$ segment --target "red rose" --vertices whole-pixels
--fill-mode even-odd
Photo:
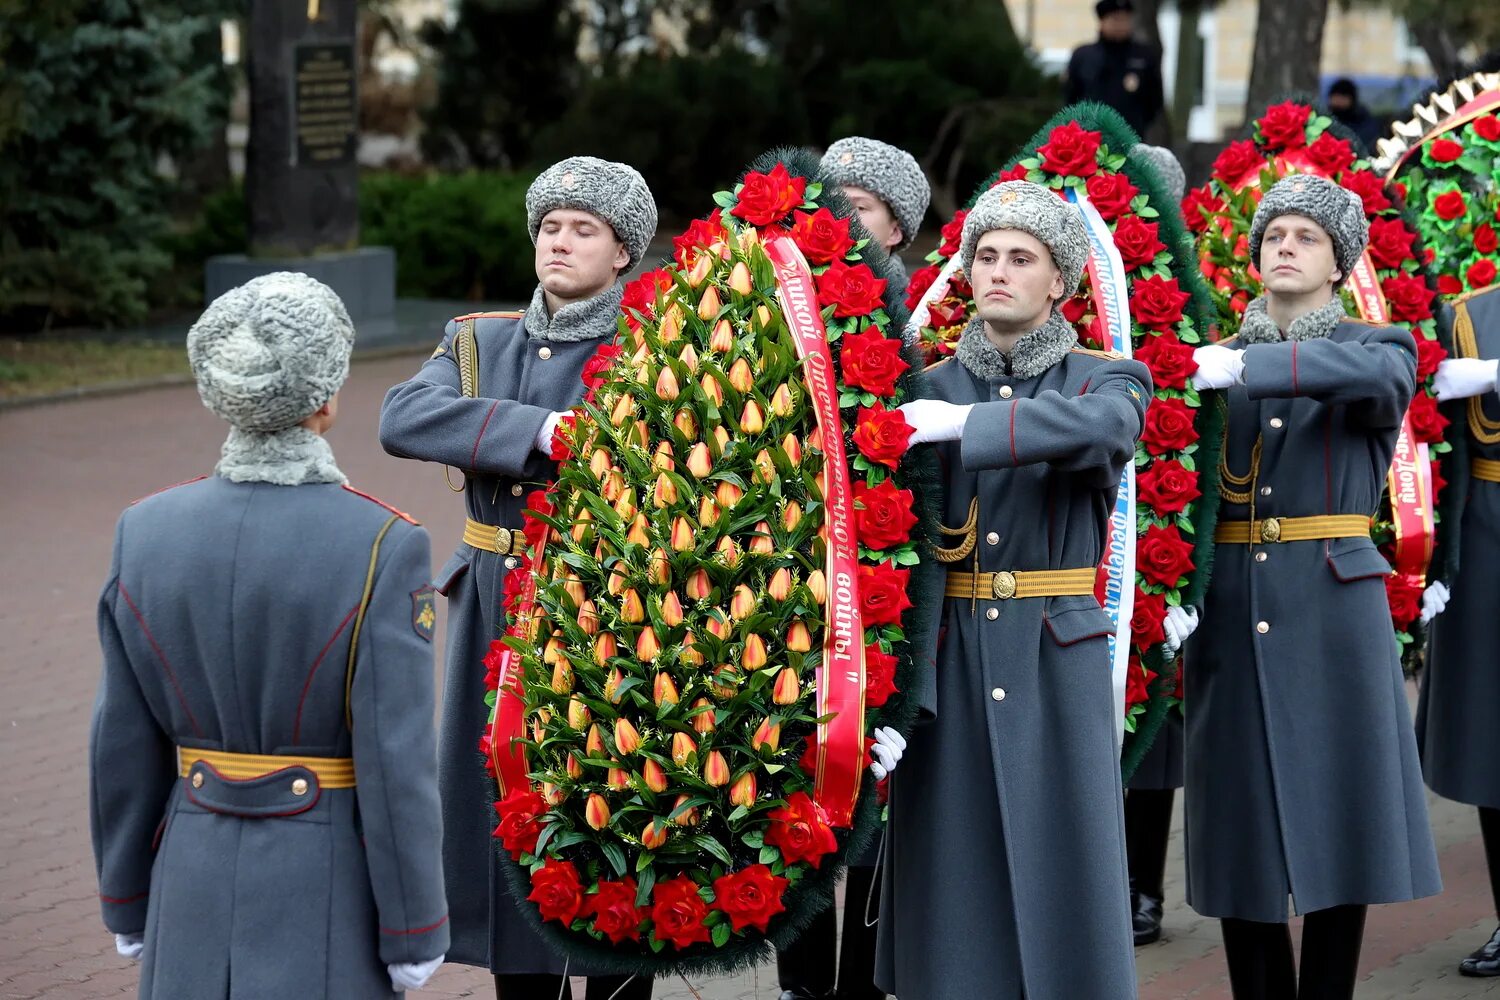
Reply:
[[[1209,217],[1216,215],[1224,210],[1225,202],[1213,193],[1209,185],[1187,191],[1181,205],[1184,219],[1189,229],[1195,233],[1202,233],[1207,229]]]
[[[568,927],[578,915],[583,905],[582,885],[577,871],[573,863],[549,858],[544,863],[543,867],[531,875],[532,890],[527,899],[537,904],[542,920],[555,920]]]
[[[1472,290],[1489,286],[1496,278],[1496,266],[1494,262],[1486,257],[1476,261],[1466,269],[1465,276],[1468,285]]]
[[[1153,276],[1135,282],[1130,301],[1130,310],[1137,323],[1150,329],[1169,331],[1182,319],[1184,307],[1190,298],[1190,294],[1182,290],[1176,278],[1164,278]]]
[[[1436,371],[1440,362],[1447,357],[1447,352],[1436,338],[1428,339],[1417,330],[1413,330],[1416,339],[1417,357],[1416,373],[1419,380],[1424,380],[1433,375]]]
[[[1312,163],[1329,176],[1336,175],[1347,169],[1356,159],[1355,153],[1348,141],[1336,138],[1330,132],[1325,132],[1307,148],[1307,154]]]
[[[941,330],[951,327],[967,324],[969,312],[969,303],[950,297],[929,305],[929,320],[927,325],[934,330]]]
[[[738,872],[713,880],[713,887],[716,898],[713,907],[728,915],[734,932],[751,926],[763,933],[767,932],[769,922],[773,915],[786,911],[781,899],[789,883],[787,879],[772,874],[770,868],[763,864],[755,864]]]
[[[1432,208],[1439,218],[1445,221],[1452,221],[1459,218],[1467,212],[1467,202],[1462,192],[1458,190],[1451,190],[1438,195],[1432,199]]]
[[[1086,297],[1076,295],[1062,303],[1060,310],[1064,318],[1071,324],[1077,324],[1093,309],[1092,301]]]
[[[1372,260],[1377,267],[1398,270],[1414,255],[1412,245],[1416,236],[1399,217],[1386,219],[1378,218],[1369,221],[1369,250]]]
[[[912,529],[919,521],[913,510],[914,496],[911,490],[897,488],[891,478],[885,478],[878,486],[871,488],[863,478],[854,483],[854,512],[859,543],[869,549],[878,550],[906,543],[910,540]]]
[[[603,881],[599,883],[597,892],[586,897],[582,913],[585,917],[593,917],[593,927],[616,944],[623,940],[638,940],[640,936],[640,926],[644,917],[644,910],[636,905],[638,886],[634,879],[626,878],[621,881]]]
[[[854,443],[865,457],[894,469],[909,447],[909,440],[914,431],[899,409],[888,410],[878,403],[875,407],[861,407],[853,436]]]
[[[1172,398],[1158,398],[1152,400],[1146,412],[1141,440],[1148,453],[1158,456],[1172,452],[1181,451],[1198,439],[1198,434],[1193,424],[1195,412],[1184,400]]]
[[[1444,295],[1454,295],[1461,294],[1464,289],[1462,281],[1456,277],[1448,274],[1443,274],[1438,276],[1437,281],[1437,286],[1439,294]]]
[[[1139,540],[1137,552],[1137,569],[1148,582],[1175,588],[1178,580],[1194,567],[1192,560],[1193,544],[1183,538],[1175,525],[1152,525]]]
[[[901,357],[903,343],[899,337],[885,337],[877,326],[871,326],[859,334],[847,334],[843,337],[840,358],[842,379],[847,386],[865,390],[878,396],[892,396],[895,392],[897,378],[910,366]]]
[[[704,250],[714,243],[725,239],[726,234],[722,222],[722,210],[716,208],[707,219],[694,220],[686,231],[673,239],[674,258],[682,268],[690,268],[699,250]]]
[[[941,274],[941,268],[934,264],[922,268],[913,273],[908,285],[905,303],[908,309],[915,309],[922,297]]]
[[[550,529],[549,525],[533,516],[537,514],[549,516],[553,513],[553,509],[543,490],[536,490],[529,495],[526,506],[522,513],[523,523],[523,534],[529,549],[533,549],[544,541]]]
[[[1117,223],[1113,236],[1116,247],[1120,250],[1122,259],[1127,271],[1150,266],[1158,254],[1167,249],[1158,237],[1159,227],[1157,223],[1144,221],[1137,216],[1131,215],[1122,219]]]
[[[655,316],[655,307],[659,291],[663,293],[674,286],[674,279],[667,270],[657,269],[642,274],[624,287],[621,305],[628,324],[632,330],[639,329],[642,319],[647,319]]]
[[[1371,170],[1360,170],[1347,174],[1342,180],[1342,186],[1358,195],[1363,202],[1366,215],[1374,215],[1391,208],[1392,204],[1385,192],[1384,181]]]
[[[1442,440],[1449,421],[1439,410],[1436,398],[1423,391],[1417,391],[1409,407],[1408,414],[1412,424],[1414,435],[1420,443],[1436,443]]]
[[[815,276],[819,307],[835,306],[834,317],[841,318],[866,315],[882,307],[882,298],[888,281],[876,277],[868,265],[859,262],[851,266],[840,260],[833,260],[822,274]]]
[[[1101,133],[1084,129],[1076,122],[1070,121],[1053,129],[1046,143],[1039,147],[1037,151],[1041,157],[1043,169],[1059,175],[1088,177],[1098,171],[1096,157],[1101,139]]]
[[[769,174],[752,171],[747,174],[737,195],[736,203],[730,213],[756,226],[765,226],[778,222],[804,201],[807,179],[802,177],[792,177],[784,164],[777,163]]]
[[[866,676],[866,706],[877,708],[886,704],[890,697],[899,691],[895,683],[895,673],[898,660],[895,655],[882,652],[878,645],[872,644],[865,648]]]
[[[1446,164],[1455,162],[1463,156],[1464,150],[1460,143],[1448,138],[1437,138],[1427,147],[1427,154],[1434,162]]]
[[[576,412],[570,412],[558,420],[553,430],[553,434],[550,442],[549,457],[553,462],[563,462],[573,455],[571,443],[578,418]]]
[[[771,811],[768,816],[769,824],[764,835],[764,842],[780,850],[786,863],[809,862],[815,868],[820,867],[822,857],[837,850],[837,841],[834,833],[813,801],[805,792],[798,791],[787,797],[787,806]]]
[[[949,295],[964,300],[973,300],[973,291],[971,285],[960,269],[952,273],[949,280]]]
[[[503,847],[518,859],[522,853],[534,853],[542,828],[540,819],[547,811],[547,803],[541,794],[527,786],[515,790],[493,805],[500,819],[491,835],[501,840]]]
[[[955,215],[953,219],[942,227],[941,232],[942,243],[938,252],[945,257],[951,257],[959,253],[961,246],[963,227],[969,211],[961,208]]]
[[[529,566],[519,565],[507,574],[502,584],[502,597],[505,613],[509,616],[513,616],[517,611],[529,580],[530,573]],[[498,648],[492,640],[491,651],[498,653]]]
[[[1176,459],[1156,459],[1149,468],[1140,474],[1138,481],[1138,499],[1150,507],[1160,516],[1164,517],[1184,511],[1191,502],[1201,496],[1197,474],[1187,469]]]
[[[592,357],[585,363],[580,378],[586,389],[585,399],[592,402],[598,390],[605,382],[607,373],[623,350],[622,345],[607,343],[600,346]]]
[[[1164,641],[1165,636],[1164,623],[1166,608],[1164,595],[1146,593],[1137,587],[1134,598],[1131,625],[1132,641],[1140,649],[1147,649]]]
[[[1198,368],[1192,347],[1181,343],[1175,334],[1166,333],[1146,336],[1143,343],[1136,351],[1135,358],[1148,366],[1152,373],[1154,386],[1158,389],[1165,388],[1184,388],[1189,378]]]
[[[1236,187],[1246,176],[1258,171],[1265,166],[1265,156],[1252,140],[1238,140],[1229,144],[1219,155],[1214,162],[1212,175],[1230,187]]]
[[[501,639],[492,639],[489,648],[481,661],[486,669],[485,680],[485,687],[488,692],[498,690],[499,670],[502,658],[508,648]]]
[[[1132,184],[1128,176],[1122,173],[1097,173],[1086,180],[1086,194],[1103,219],[1110,222],[1129,213],[1132,200],[1139,194],[1139,190]]]
[[[1473,239],[1475,250],[1483,254],[1491,254],[1500,248],[1500,240],[1497,236],[1495,229],[1487,221],[1474,228]]]
[[[909,583],[910,569],[896,569],[894,563],[889,561],[873,565],[863,564],[859,566],[859,585],[864,627],[887,624],[900,624],[902,612],[913,606],[907,591]]]
[[[1410,627],[1420,614],[1422,590],[1394,574],[1384,577],[1390,608],[1392,621],[1398,630],[1404,631]]]
[[[1273,150],[1302,148],[1306,143],[1306,128],[1312,109],[1308,106],[1289,101],[1268,108],[1266,114],[1256,122],[1261,137],[1267,147]]]
[[[1149,687],[1152,681],[1157,677],[1156,673],[1144,667],[1137,658],[1132,657],[1128,666],[1126,701],[1127,708],[1136,705],[1146,703],[1149,699]]]
[[[1399,274],[1385,279],[1381,284],[1393,319],[1398,322],[1415,323],[1431,317],[1432,294],[1421,277],[1410,275]]]
[[[1483,139],[1491,142],[1500,141],[1500,120],[1493,114],[1488,114],[1475,119],[1472,124],[1476,134]]]
[[[703,922],[710,910],[701,898],[697,884],[689,876],[681,875],[668,881],[657,883],[652,892],[651,918],[654,926],[653,933],[657,939],[671,944],[681,950],[698,943],[711,941],[711,933]]]
[[[991,186],[1009,181],[1024,181],[1029,179],[1030,171],[1019,163],[1014,166],[997,174],[994,182]]]
[[[823,264],[842,259],[852,248],[855,242],[849,231],[850,218],[838,218],[825,206],[813,213],[793,212],[794,222],[789,235],[812,264]]]

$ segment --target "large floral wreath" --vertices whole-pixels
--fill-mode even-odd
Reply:
[[[1197,275],[1192,243],[1148,158],[1129,152],[1139,141],[1118,114],[1102,105],[1084,104],[1064,109],[1027,144],[1025,154],[982,184],[969,205],[987,188],[1007,180],[1026,180],[1063,191],[1079,188],[1107,223],[1125,267],[1134,355],[1152,370],[1155,393],[1136,455],[1138,551],[1126,696],[1126,742],[1122,756],[1123,773],[1128,776],[1146,753],[1168,709],[1180,700],[1180,671],[1164,656],[1164,621],[1168,607],[1202,602],[1212,557],[1212,530],[1217,507],[1218,416],[1189,382],[1196,365],[1191,352],[1205,340],[1211,303]],[[942,243],[910,281],[906,300],[921,321],[920,342],[930,361],[949,355],[974,311],[972,292],[955,263],[967,210],[962,210],[942,229]],[[1077,295],[1062,307],[1085,346],[1107,347],[1087,273]]]
[[[556,440],[557,482],[529,500],[529,566],[511,573],[504,592],[513,626],[487,657],[494,728],[483,747],[500,784],[495,834],[525,911],[564,949],[598,967],[643,973],[734,968],[763,958],[770,943],[786,944],[830,897],[845,851],[859,848],[878,824],[877,791],[863,773],[874,725],[907,726],[913,711],[901,693],[912,684],[913,570],[932,530],[921,503],[926,472],[905,456],[911,431],[895,407],[913,392],[913,360],[902,356],[901,311],[887,288],[885,255],[872,245],[842,198],[816,181],[817,159],[793,151],[762,157],[712,214],[675,239],[675,259],[627,287],[617,338],[585,368],[586,401]],[[828,666],[863,652],[862,676]],[[797,337],[816,328],[817,343],[804,364]],[[800,311],[790,273],[801,274],[807,296]]]
[[[1428,270],[1433,256],[1402,206],[1400,185],[1388,186],[1357,150],[1352,135],[1308,104],[1294,100],[1275,104],[1253,123],[1251,136],[1234,141],[1216,158],[1209,183],[1187,193],[1183,203],[1184,216],[1199,235],[1202,273],[1212,284],[1219,313],[1218,332],[1222,339],[1235,334],[1247,303],[1262,293],[1260,278],[1249,251],[1249,225],[1264,189],[1288,173],[1314,173],[1333,180],[1362,198],[1370,228],[1368,260],[1374,272],[1364,284],[1382,301],[1391,321],[1408,327],[1416,338],[1419,387],[1408,413],[1415,440],[1431,450],[1433,491],[1440,496],[1444,484],[1439,459],[1451,447],[1443,441],[1447,418],[1440,413],[1432,389],[1432,377],[1447,352],[1438,328],[1436,283]],[[1386,578],[1394,629],[1409,667],[1418,645],[1414,640],[1422,594],[1421,578],[1395,572]],[[1372,523],[1371,534],[1389,560],[1395,561],[1395,531],[1388,497]],[[1354,279],[1343,286],[1343,302],[1350,315],[1363,315]]]

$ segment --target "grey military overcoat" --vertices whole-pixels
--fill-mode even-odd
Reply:
[[[1494,626],[1500,599],[1500,483],[1473,478],[1462,469],[1447,487],[1464,497],[1459,540],[1459,572],[1450,583],[1452,598],[1445,611],[1434,620],[1417,722],[1419,747],[1427,785],[1444,797],[1476,806],[1500,808],[1500,658]],[[1454,430],[1468,434],[1469,459],[1500,461],[1500,441],[1484,421],[1500,421],[1500,398],[1493,391],[1465,403],[1463,425]],[[1488,290],[1467,300],[1466,305],[1476,338],[1477,356],[1486,359],[1500,358],[1500,295]],[[1483,419],[1475,419],[1468,409],[1478,405]]]
[[[128,508],[118,523],[111,569],[98,609],[104,663],[91,736],[91,819],[105,924],[116,933],[145,932],[140,996],[151,998],[347,998],[392,997],[386,964],[426,961],[445,953],[449,936],[440,869],[440,820],[435,764],[428,539],[423,529],[370,498],[333,483],[281,486],[211,477],[159,493]],[[258,754],[353,758],[356,788],[324,788],[312,771],[295,766],[238,782],[200,763],[187,778],[179,774],[178,747]],[[377,537],[386,523],[360,636],[346,713],[347,656]]]
[[[1286,921],[1289,894],[1299,914],[1335,906],[1411,900],[1441,891],[1413,732],[1384,583],[1390,567],[1367,536],[1258,545],[1218,544],[1201,626],[1189,644],[1185,666],[1187,899],[1203,915],[1271,922]],[[1225,464],[1236,477],[1250,474],[1256,439],[1263,441],[1258,471],[1249,485],[1257,518],[1375,514],[1403,414],[1414,390],[1414,341],[1408,331],[1344,320],[1320,338],[1245,345],[1243,337],[1225,343],[1244,352],[1244,384],[1228,389]],[[1225,500],[1218,522],[1246,521],[1249,507]]]
[[[616,330],[612,322],[594,324],[594,338],[563,341],[530,336],[519,313],[481,317],[475,323],[479,380],[476,398],[462,395],[453,342],[459,322],[449,323],[441,346],[413,378],[390,389],[381,411],[381,443],[393,455],[449,465],[466,473],[465,501],[468,516],[486,524],[520,529],[527,493],[555,477],[555,464],[533,448],[547,415],[574,406],[583,396],[582,368]],[[501,609],[504,578],[520,561],[461,544],[433,582],[448,598],[449,616],[439,766],[443,802],[445,875],[453,926],[452,961],[487,967],[497,973],[562,973],[565,961],[542,941],[517,910],[499,864],[492,835],[497,819],[493,806],[494,786],[477,746],[487,724],[483,657],[507,626]],[[574,962],[571,974],[588,974]]]
[[[1004,600],[944,599],[933,689],[920,698],[926,714],[892,778],[878,947],[877,983],[903,1000],[1120,1000],[1136,996],[1115,718],[1107,642],[1112,623],[1092,595]],[[959,527],[978,498],[977,553],[980,572],[1096,567],[1104,552],[1108,518],[1124,466],[1132,459],[1151,385],[1145,366],[1073,349],[1072,333],[1044,349],[1039,374],[1026,378],[967,368],[963,353],[928,370],[929,394],[956,404],[975,403],[960,440],[937,447],[944,469],[944,524]],[[972,555],[950,566],[972,572]],[[1012,353],[1029,352],[1025,337]]]

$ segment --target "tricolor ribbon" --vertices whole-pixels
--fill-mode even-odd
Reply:
[[[826,574],[828,582],[827,619],[821,660],[816,673],[817,716],[827,719],[818,726],[814,798],[833,826],[851,827],[865,765],[865,672],[863,626],[859,593],[858,556],[852,497],[833,363],[809,265],[792,239],[780,235],[765,244],[777,278],[777,295],[797,351],[823,443],[827,517]]]
[[[1136,551],[1135,464],[1127,461],[1109,520],[1109,537],[1098,573],[1104,588],[1102,604],[1115,629],[1108,637],[1108,651],[1115,704],[1117,741],[1123,741],[1130,651],[1130,625],[1133,614]],[[1091,246],[1087,267],[1092,305],[1109,342],[1101,346],[1129,357],[1132,352],[1132,323],[1128,307],[1129,293],[1124,264],[1108,225],[1080,187],[1066,188],[1064,197],[1079,209]]]

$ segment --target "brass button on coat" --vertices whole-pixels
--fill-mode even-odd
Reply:
[[[194,788],[201,788],[204,783],[204,777],[202,772],[195,772],[192,776],[191,782]]]
[[[1270,496],[1272,493],[1272,487],[1268,486],[1264,486],[1260,488],[1260,496]]]
[[[1004,385],[999,388],[999,395],[1001,399],[1009,399],[1013,396],[1013,391],[1012,387],[1008,385]]]
[[[998,544],[1000,537],[997,532],[989,532],[986,536],[986,540],[988,544],[993,545]]]
[[[1256,553],[1255,557],[1255,561],[1260,562],[1265,562],[1267,558],[1267,553],[1263,551]]]
[[[520,564],[517,558],[513,556],[509,556],[504,560],[504,564],[507,569],[514,569]]]
[[[299,777],[293,780],[291,787],[293,794],[299,796],[303,796],[308,792],[309,786],[307,780]]]
[[[523,486],[518,483],[512,486],[511,491],[512,495],[518,497],[522,495],[524,491]]]
[[[1283,427],[1284,421],[1279,417],[1274,417],[1270,419],[1269,423],[1272,428],[1279,429]]]
[[[1261,634],[1269,633],[1270,627],[1269,622],[1261,621],[1256,624],[1256,631]]]
[[[992,621],[997,619],[999,615],[998,609],[994,608],[988,608],[985,613],[987,619]]]
[[[550,347],[542,346],[538,352],[538,357],[542,360],[547,360],[551,358],[552,354]]]
[[[1006,696],[1006,693],[1003,688],[996,687],[992,690],[991,697],[994,701],[999,702],[1004,700]]]

